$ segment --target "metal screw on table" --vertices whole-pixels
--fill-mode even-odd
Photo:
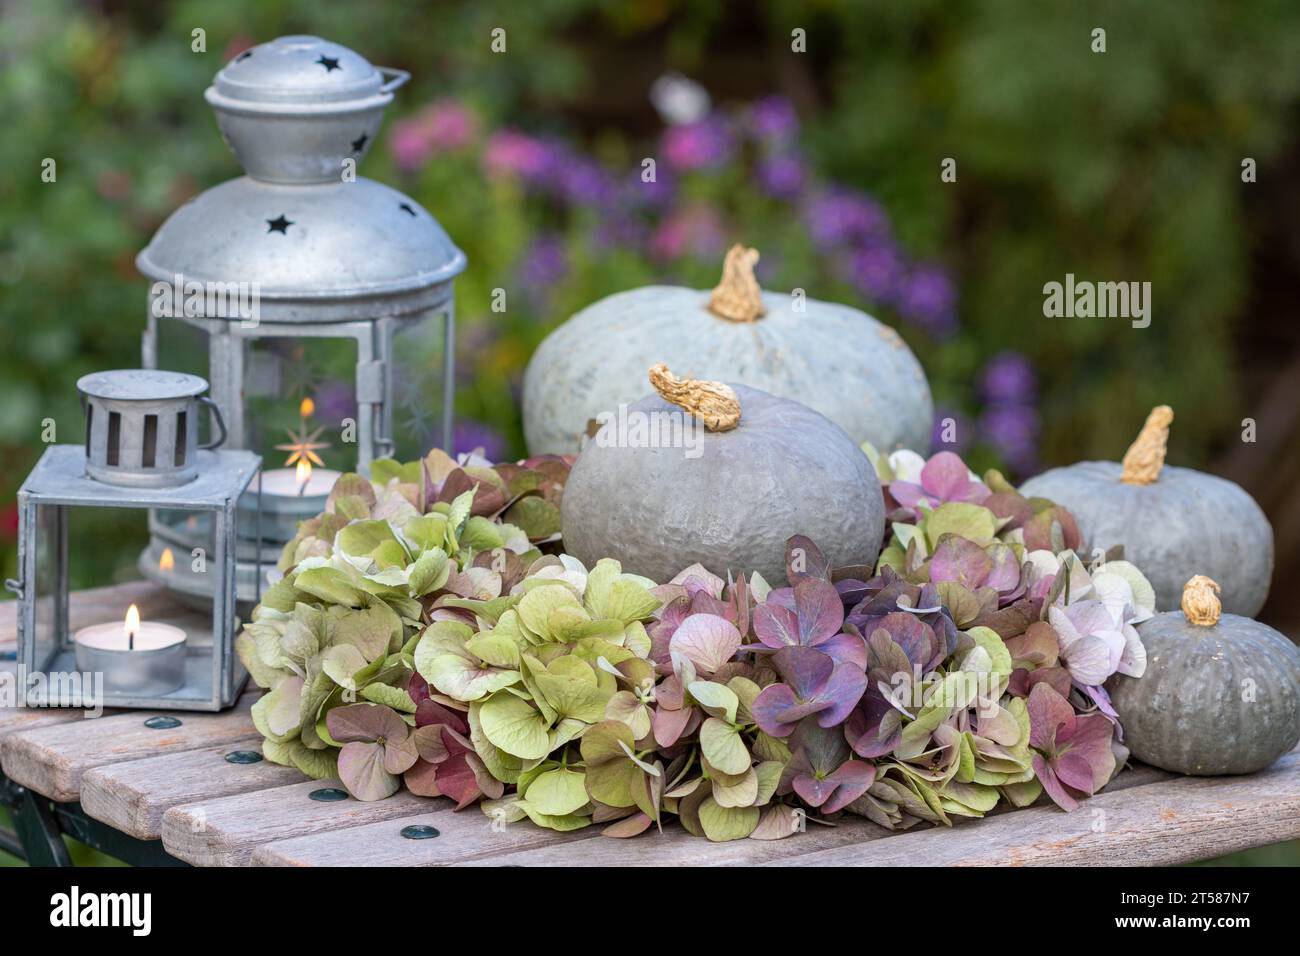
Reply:
[[[253,764],[263,760],[263,755],[255,751],[240,750],[227,753],[224,758],[228,762],[234,764]]]
[[[148,719],[143,723],[145,727],[156,730],[173,729],[182,725],[182,721],[176,717],[168,716],[156,716]]]
[[[410,825],[401,829],[400,834],[404,838],[412,840],[422,840],[435,838],[440,835],[440,831],[435,827],[428,825]]]
[[[322,802],[335,802],[348,799],[348,795],[346,791],[336,788],[323,788],[312,791],[309,795],[309,798],[315,801]]]

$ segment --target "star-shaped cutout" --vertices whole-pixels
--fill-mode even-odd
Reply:
[[[363,133],[359,138],[351,142],[352,151],[358,153],[363,150],[368,140],[368,134]]]
[[[337,58],[333,58],[327,57],[322,54],[315,62],[325,67],[328,73],[336,69],[341,69]]]
[[[268,232],[278,232],[282,234],[287,234],[287,227],[293,224],[293,221],[289,220],[282,214],[273,220],[269,219],[267,220],[269,227]]]
[[[399,208],[414,218],[417,214],[413,208],[406,202],[399,203]]]
[[[291,442],[276,445],[275,449],[290,452],[289,456],[285,462],[285,466],[291,466],[301,460],[309,462],[316,466],[323,466],[323,462],[316,452],[330,447],[330,443],[318,441],[323,429],[323,425],[308,434],[305,423],[298,431],[290,427],[287,431]]]

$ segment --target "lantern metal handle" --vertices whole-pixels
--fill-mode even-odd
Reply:
[[[218,437],[197,447],[202,450],[209,450],[217,448],[225,442],[228,436],[227,429],[218,406],[213,399],[207,396],[197,396],[197,402],[208,407],[213,415],[213,423],[219,433]]]
[[[377,67],[378,72],[383,76],[388,77],[385,83],[379,88],[379,93],[391,93],[406,83],[410,78],[409,72],[393,68],[381,67]]]

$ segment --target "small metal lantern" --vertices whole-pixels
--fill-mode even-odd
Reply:
[[[156,370],[117,370],[84,376],[77,382],[86,416],[86,469],[88,476],[113,484],[140,487],[166,487],[184,484],[197,476],[197,449],[210,450],[222,444],[227,435],[217,406],[206,396],[207,382],[196,376]],[[219,436],[205,445],[197,444],[197,406],[210,407]]]
[[[87,445],[55,445],[48,448],[19,490],[19,578],[6,583],[18,595],[18,660],[22,670],[25,702],[30,706],[117,707],[217,711],[234,704],[248,676],[232,651],[236,628],[236,507],[258,475],[261,458],[250,452],[193,448],[193,407],[207,383],[171,373],[124,370],[85,377],[78,383],[87,399]],[[69,632],[69,563],[96,546],[92,541],[69,542],[77,527],[75,517],[81,508],[164,509],[205,516],[208,530],[200,554],[184,553],[185,563],[200,563],[212,600],[209,614],[181,612],[159,621],[108,621]],[[116,429],[104,421],[116,414]]]
[[[357,53],[317,37],[291,35],[249,49],[222,68],[206,94],[225,138],[248,175],[214,186],[173,213],[137,258],[137,266],[152,282],[142,354],[145,367],[184,367],[164,338],[190,329],[205,338],[208,376],[229,432],[228,446],[255,450],[267,456],[293,424],[274,416],[293,416],[299,405],[316,408],[316,419],[303,412],[289,435],[290,462],[301,457],[310,468],[365,472],[376,457],[417,457],[434,444],[450,445],[454,384],[453,279],[465,269],[466,259],[434,218],[412,199],[382,184],[355,175],[355,166],[375,140],[384,109],[407,74],[375,67]],[[322,510],[324,493],[279,494],[269,472],[262,501],[264,538],[241,543],[238,594],[248,603],[258,587],[249,571],[255,558],[271,565],[300,518]],[[195,529],[192,517],[177,513],[152,516],[153,541],[139,563],[146,575],[180,592],[203,598],[203,584],[160,572],[156,561],[163,547],[188,544]],[[318,392],[310,370],[320,353],[347,365],[350,393],[329,404]],[[317,441],[323,427],[333,442]]]

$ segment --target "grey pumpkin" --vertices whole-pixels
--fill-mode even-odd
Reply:
[[[578,457],[567,480],[561,510],[564,549],[589,566],[602,557],[618,558],[625,570],[663,582],[696,561],[718,575],[758,572],[771,584],[781,585],[785,577],[785,542],[793,534],[805,534],[822,546],[834,566],[875,563],[884,526],[884,505],[879,483],[867,457],[838,426],[804,405],[740,385],[678,379],[660,364],[650,370],[657,393],[634,403],[622,415],[607,421]],[[633,430],[645,422],[690,436],[687,448],[651,442]]]
[[[1196,470],[1163,465],[1173,411],[1166,405],[1152,410],[1143,428],[1121,463],[1089,461],[1050,470],[1025,482],[1020,491],[1028,497],[1044,497],[1066,507],[1076,518],[1087,552],[1123,545],[1125,558],[1141,568],[1155,589],[1157,610],[1177,608],[1184,582],[1201,571],[1220,583],[1226,611],[1252,617],[1265,605],[1273,568],[1273,531],[1265,515],[1250,495],[1235,483]]]
[[[1300,650],[1279,632],[1250,618],[1221,613],[1217,584],[1206,576],[1196,576],[1186,583],[1181,611],[1158,614],[1137,627],[1147,653],[1147,667],[1141,679],[1115,674],[1106,684],[1132,754],[1142,761],[1170,771],[1196,775],[1241,774],[1262,769],[1300,743]]]
[[[643,373],[651,363],[660,361],[695,378],[737,382],[806,404],[838,424],[857,445],[867,440],[884,452],[906,447],[924,452],[929,446],[934,414],[929,386],[919,362],[894,329],[851,307],[761,290],[752,272],[759,253],[737,245],[727,253],[722,282],[713,292],[677,287],[651,286],[609,296],[574,315],[542,341],[529,362],[523,385],[524,434],[531,454],[576,452],[596,416],[643,397]]]

